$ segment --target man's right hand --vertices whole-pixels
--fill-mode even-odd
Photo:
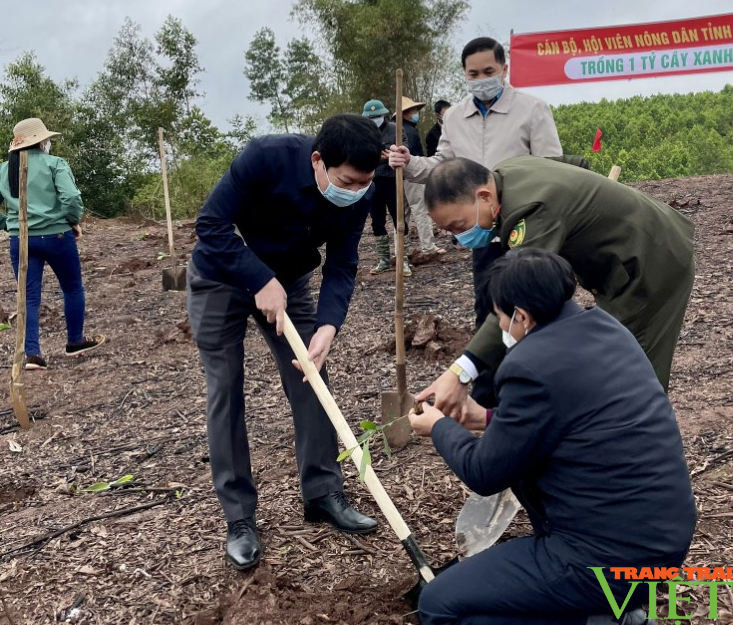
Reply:
[[[408,148],[403,145],[399,146],[393,145],[390,147],[389,158],[389,164],[391,168],[395,169],[408,166],[410,160],[410,153]]]
[[[287,304],[287,295],[284,289],[280,283],[276,278],[272,278],[255,296],[256,307],[266,316],[268,323],[276,323],[276,332],[278,336],[283,335],[284,317]]]
[[[467,401],[468,395],[468,386],[461,383],[454,372],[447,370],[428,387],[421,392],[415,397],[416,401],[425,401],[431,396],[435,397],[435,407],[447,416],[451,416],[460,421],[462,414],[462,410]]]
[[[487,426],[487,409],[476,402],[473,398],[469,396],[463,408],[461,418],[457,421],[467,429],[473,431],[484,431]]]

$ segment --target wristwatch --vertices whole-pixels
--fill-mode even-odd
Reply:
[[[460,366],[457,362],[453,362],[449,368],[450,371],[456,374],[461,384],[467,385],[471,381],[471,377],[467,371]]]

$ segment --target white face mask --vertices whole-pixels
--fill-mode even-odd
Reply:
[[[382,117],[371,118],[372,122],[373,121],[377,127],[381,127],[381,126],[384,121],[384,116],[380,116]]]
[[[44,153],[49,154],[50,152],[51,147],[51,143],[50,139],[46,139],[46,140],[40,143],[39,147]]]
[[[507,349],[510,349],[517,344],[518,341],[511,334],[511,329],[516,313],[516,308],[510,320],[510,323],[508,327],[508,331],[502,330],[502,339]],[[525,333],[526,336],[526,330]]]
[[[503,89],[503,84],[500,76],[492,76],[487,78],[471,80],[466,80],[467,89],[474,97],[483,102],[489,102],[498,96]]]

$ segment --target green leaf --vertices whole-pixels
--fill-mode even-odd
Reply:
[[[378,430],[378,426],[372,421],[368,420],[363,420],[360,424],[361,429],[366,430],[371,430],[375,431]]]
[[[110,482],[99,482],[87,487],[82,489],[82,492],[88,492],[93,493],[106,491],[110,489]]]
[[[161,251],[159,251],[157,255],[157,260],[159,261],[169,257],[169,254],[165,252]]]
[[[128,474],[120,478],[109,483],[109,486],[113,488],[118,487],[130,483],[134,480],[134,476],[132,474]]]
[[[12,327],[11,324],[7,323],[0,323],[0,331],[6,330],[11,328]]]
[[[369,449],[369,442],[368,440],[363,444],[362,451],[363,452],[359,475],[359,480],[364,483],[367,467],[371,465],[371,455]]]
[[[340,453],[338,457],[337,458],[337,462],[341,462],[351,457],[353,452],[353,448],[349,449],[346,449]]]
[[[392,454],[392,450],[385,435],[383,438],[383,445],[384,451],[387,457],[387,458],[391,458]]]
[[[374,436],[376,435],[376,431],[371,430],[367,430],[359,435],[357,438],[357,443],[361,444],[370,439]]]

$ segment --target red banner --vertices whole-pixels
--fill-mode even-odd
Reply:
[[[733,70],[733,13],[685,20],[578,30],[512,35],[510,43],[510,81],[513,86],[522,87],[596,81],[640,78],[678,74]]]

